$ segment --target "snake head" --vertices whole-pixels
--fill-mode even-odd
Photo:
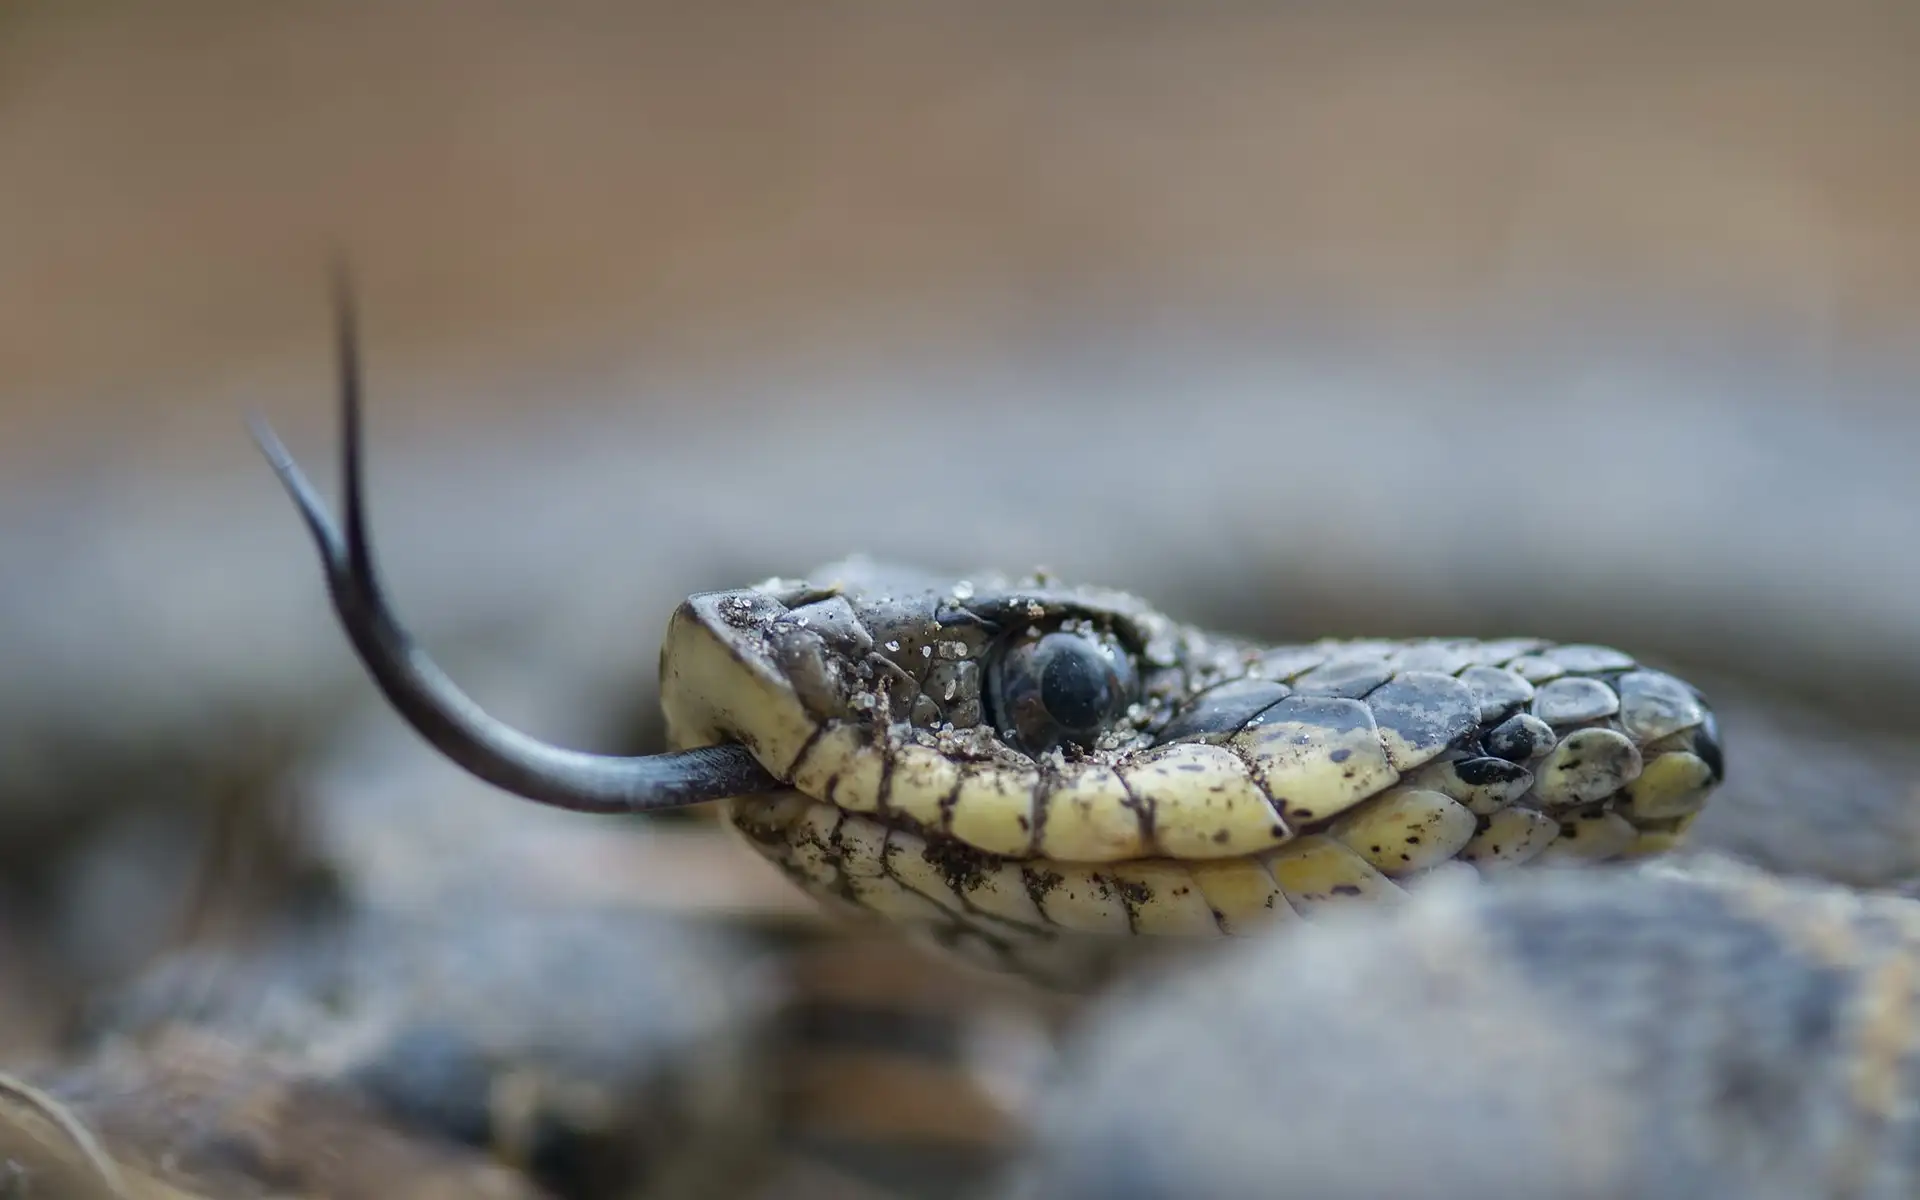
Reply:
[[[1041,574],[1013,579],[987,573],[964,581],[856,557],[821,569],[805,580],[774,579],[752,588],[695,595],[676,610],[662,648],[663,701],[672,739],[681,747],[740,741],[774,774],[789,780],[809,741],[833,727],[859,727],[870,741],[885,734],[914,741],[958,761],[993,761],[1032,769],[1044,763],[1111,761],[1151,745],[1204,663],[1234,658],[1229,642],[1212,647],[1133,597],[1104,589],[1062,587]]]

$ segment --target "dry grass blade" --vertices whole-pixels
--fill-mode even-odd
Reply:
[[[0,1071],[0,1096],[25,1107],[54,1127],[77,1151],[84,1167],[83,1176],[47,1193],[71,1196],[73,1200],[133,1200],[117,1165],[88,1126],[57,1098],[11,1073]],[[0,1132],[0,1157],[4,1157],[10,1166],[17,1162],[16,1152],[5,1144],[13,1141],[17,1132],[10,1120]],[[61,1164],[55,1171],[64,1178],[68,1164]],[[75,1185],[85,1188],[80,1193],[68,1190]]]

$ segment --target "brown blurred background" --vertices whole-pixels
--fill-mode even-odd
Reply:
[[[831,354],[931,343],[992,346],[1099,321],[1340,322],[1379,338],[1523,337],[1590,310],[1636,314],[1652,327],[1702,314],[1812,355],[1906,350],[1920,302],[1920,14],[1902,3],[1404,4],[871,3],[690,5],[472,2],[139,5],[11,3],[0,17],[0,366],[8,459],[82,445],[104,424],[174,436],[185,453],[231,434],[236,390],[312,376],[323,334],[318,265],[329,244],[349,247],[365,284],[383,365],[628,349],[689,367],[800,347]]]

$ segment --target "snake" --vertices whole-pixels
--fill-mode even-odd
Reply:
[[[800,579],[692,595],[672,613],[660,655],[661,701],[674,751],[642,756],[599,755],[544,743],[490,716],[437,666],[400,622],[379,583],[364,500],[361,367],[352,294],[340,280],[335,291],[345,517],[338,523],[272,427],[255,418],[252,431],[318,546],[336,613],[366,670],[404,720],[452,761],[489,783],[541,804],[604,814],[654,812],[719,802],[742,839],[828,909],[878,918],[957,958],[1067,992],[1091,990],[1140,957],[1262,930],[1331,906],[1401,896],[1446,873],[1648,857],[1676,846],[1725,775],[1717,721],[1700,689],[1611,647],[1520,638],[1332,639],[1273,647],[1184,625],[1128,594],[1031,575],[949,579],[856,558]]]
[[[721,808],[742,840],[818,901],[847,915],[905,927],[955,958],[1073,990],[1089,983],[1090,959],[1144,954],[1150,946],[1240,944],[1216,971],[1174,972],[1171,988],[1085,1028],[1072,1069],[1038,1118],[1020,1108],[1009,1131],[1043,1149],[1035,1185],[1022,1196],[1238,1194],[1375,1166],[1400,1177],[1391,1189],[1441,1195],[1468,1158],[1499,1175],[1477,1198],[1525,1180],[1536,1195],[1586,1194],[1595,1168],[1642,1172],[1619,1194],[1691,1194],[1700,1161],[1731,1170],[1760,1110],[1810,1060],[1848,1084],[1853,1108],[1804,1091],[1807,1136],[1767,1139],[1825,1169],[1826,1128],[1847,1121],[1841,1174],[1913,1161],[1897,1140],[1863,1142],[1899,1104],[1912,905],[1770,881],[1637,877],[1636,859],[1664,860],[1687,836],[1728,845],[1728,829],[1694,823],[1724,774],[1719,722],[1744,750],[1739,782],[1707,816],[1726,820],[1781,862],[1865,888],[1901,879],[1898,756],[1879,773],[1857,737],[1818,742],[1819,723],[1783,710],[1773,737],[1724,686],[1718,710],[1677,675],[1607,647],[1530,639],[1339,639],[1276,647],[1181,624],[1133,595],[1062,583],[1046,574],[962,578],[852,560],[747,588],[691,596],[671,611],[661,661],[661,702],[675,750],[643,760],[587,755],[537,743],[487,717],[409,637],[381,595],[362,500],[358,356],[349,305],[340,308],[346,508],[337,525],[281,444],[263,424],[254,430],[320,546],[341,623],[381,690],[431,743],[483,780],[550,806],[604,814]],[[335,1061],[301,1063],[291,1082],[382,1111],[370,1134],[397,1134],[473,1169],[489,1157],[520,1162],[550,1117],[572,1120],[578,1065],[561,1064],[552,1106],[477,1113],[473,1078],[540,1101],[541,1046],[502,1061],[470,1016],[429,1001],[385,1001],[461,944],[511,976],[518,964],[497,952],[512,926],[498,906],[454,904],[388,965],[349,937],[341,959],[367,994],[365,1009],[293,1026],[292,1041],[311,1047],[315,1028],[352,1035]],[[805,1087],[791,1088],[780,1135],[814,1165],[842,1150],[826,1194],[855,1194],[843,1184],[857,1152],[886,1167],[880,1140],[915,1128],[914,1106],[876,1074],[838,1073],[851,1049],[896,1063],[906,1041],[932,1069],[936,1049],[916,1009],[879,1020],[844,961],[817,965],[850,1008],[807,997]],[[91,1078],[116,1063],[98,1046],[72,1077],[52,1076],[54,1097],[100,1131],[117,1162],[172,1161],[178,1129],[121,1129]],[[567,991],[649,1005],[611,969],[631,952],[602,923],[566,976]],[[519,999],[488,999],[484,973],[447,973],[494,1024],[503,1010],[551,1018],[553,996],[530,977]],[[899,1194],[950,1194],[953,1141],[898,1145],[921,1188]],[[1617,1115],[1704,1141],[1679,1147],[1692,1159],[1634,1162]],[[313,947],[286,943],[255,963],[261,983],[301,992]],[[955,1076],[918,1071],[920,1113],[964,1110]],[[560,1126],[577,1149],[620,1139],[626,1126]],[[172,1032],[185,1006],[164,986],[148,1019]],[[400,932],[388,913],[364,911],[366,937],[384,943]],[[1532,1122],[1486,1124],[1486,1105],[1523,1103]],[[237,1012],[184,1013],[226,1040]],[[1543,864],[1627,864],[1626,872],[1509,870]],[[1189,1099],[1172,1112],[1137,1080],[1152,1077]],[[896,1119],[861,1130],[828,1101]],[[1378,1152],[1385,1141],[1419,1158],[1417,1178]],[[1566,1153],[1547,1175],[1510,1153]],[[240,1081],[263,1067],[241,1057],[219,1068]],[[1529,835],[1512,843],[1486,836],[1498,821]],[[682,968],[659,959],[644,970],[680,979]],[[1756,1070],[1774,1082],[1764,1096],[1747,1085]]]

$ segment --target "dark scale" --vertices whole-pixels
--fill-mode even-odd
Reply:
[[[1709,711],[1693,737],[1693,752],[1705,762],[1711,773],[1713,783],[1717,785],[1725,779],[1724,758],[1716,717]]]
[[[1309,671],[1294,681],[1294,690],[1302,694],[1348,699],[1358,699],[1369,694],[1393,678],[1394,670],[1382,659],[1353,659],[1326,664]]]
[[[1452,677],[1431,672],[1407,671],[1384,683],[1367,697],[1366,702],[1380,730],[1399,736],[1413,761],[1399,760],[1394,765],[1405,770],[1474,731],[1479,721],[1479,710],[1469,686]]]
[[[1506,720],[1485,735],[1484,744],[1488,755],[1514,763],[1526,763],[1547,752],[1556,743],[1553,729],[1538,718],[1528,714],[1518,714]]]
[[[1530,775],[1525,768],[1507,759],[1495,757],[1481,757],[1461,760],[1453,764],[1454,771],[1461,781],[1471,787],[1512,784]]]
[[[1223,683],[1203,693],[1181,711],[1162,730],[1157,739],[1158,744],[1211,735],[1227,735],[1237,732],[1262,712],[1290,695],[1292,691],[1284,684],[1258,678],[1246,678]]]

